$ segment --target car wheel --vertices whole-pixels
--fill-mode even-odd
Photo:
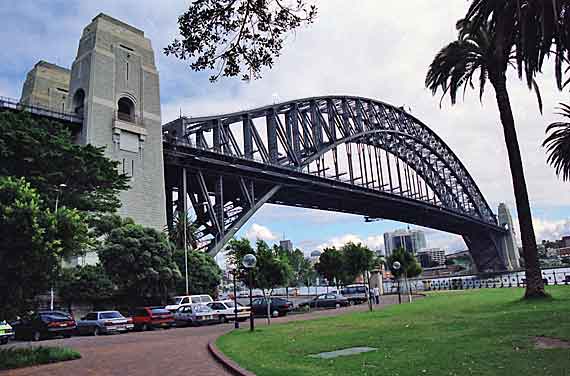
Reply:
[[[34,331],[32,334],[32,340],[37,342],[37,341],[41,340],[41,333],[38,331]]]
[[[349,303],[350,306],[352,306],[356,303],[354,301],[350,300]]]
[[[222,323],[226,323],[228,322],[228,318],[224,315],[220,315],[219,318],[219,322]]]
[[[271,316],[274,317],[278,317],[279,315],[279,311],[275,310],[271,312]]]
[[[144,331],[148,331],[149,329],[148,325],[147,324],[143,324],[141,327],[141,330]]]
[[[336,303],[335,308],[338,309],[342,306],[341,305],[340,303]]]
[[[67,333],[62,336],[65,338],[71,338],[72,335],[68,333]]]
[[[8,338],[4,338],[0,340],[0,344],[3,345],[7,344],[8,342]]]
[[[99,327],[94,327],[93,332],[92,330],[92,335],[95,336],[99,336],[101,334],[100,331]]]

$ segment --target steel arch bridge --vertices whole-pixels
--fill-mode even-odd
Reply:
[[[176,211],[188,212],[189,201],[196,216],[194,222],[200,242],[212,254],[216,254],[263,204],[271,203],[351,213],[412,223],[453,233],[463,236],[480,271],[505,269],[505,229],[498,226],[496,218],[470,174],[450,148],[427,126],[404,110],[376,100],[346,96],[326,96],[301,99],[229,114],[194,118],[182,117],[163,126],[168,225],[172,227]]]

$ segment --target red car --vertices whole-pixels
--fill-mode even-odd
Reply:
[[[134,326],[134,330],[140,330],[144,331],[156,328],[171,328],[174,324],[174,317],[172,313],[162,307],[143,307],[134,310],[132,314],[132,319]]]

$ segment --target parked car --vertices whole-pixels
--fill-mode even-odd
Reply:
[[[170,311],[162,307],[142,307],[134,310],[132,314],[132,321],[134,326],[134,330],[140,330],[144,331],[156,328],[164,328],[168,329],[174,325],[174,316]]]
[[[22,318],[12,323],[15,333],[15,339],[24,339],[36,341],[57,336],[71,337],[76,329],[76,322],[70,314],[60,311],[39,311],[24,318]]]
[[[177,311],[180,306],[186,304],[199,304],[201,303],[206,304],[212,302],[213,300],[211,296],[203,294],[204,295],[198,295],[176,296],[170,299],[170,304],[164,308],[172,312]]]
[[[182,306],[174,313],[174,317],[176,322],[176,326],[187,326],[189,325],[196,326],[213,323],[218,323],[220,320],[219,315],[206,305],[204,304],[187,304]]]
[[[280,316],[284,316],[293,309],[293,302],[280,298],[270,298],[270,313],[272,317]],[[263,316],[267,316],[267,298],[257,298],[252,301],[251,309],[255,315]]]
[[[7,344],[9,340],[14,338],[14,334],[12,326],[5,321],[0,321],[0,345],[2,345]]]
[[[77,330],[78,334],[90,334],[96,336],[100,334],[123,333],[133,329],[134,327],[132,319],[124,317],[119,311],[99,311],[89,313],[78,321],[77,322]]]
[[[250,308],[242,306],[240,303],[237,303],[232,300],[223,300],[219,301],[215,301],[206,305],[213,310],[218,315],[221,322],[227,322],[235,319],[235,315],[234,308],[237,304],[237,317],[238,321],[245,321],[250,315]]]
[[[348,299],[350,304],[358,304],[363,303],[367,301],[368,290],[367,286],[355,284],[356,285],[349,285],[342,289],[341,292],[342,296]]]
[[[298,307],[323,308],[336,308],[345,307],[350,305],[349,300],[345,297],[341,295],[335,294],[322,294],[310,300],[300,303]]]

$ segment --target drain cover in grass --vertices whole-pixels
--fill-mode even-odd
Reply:
[[[377,348],[365,347],[354,347],[330,352],[324,352],[317,354],[313,354],[307,356],[315,358],[327,359],[334,358],[341,356],[346,356],[358,354],[377,350]]]

